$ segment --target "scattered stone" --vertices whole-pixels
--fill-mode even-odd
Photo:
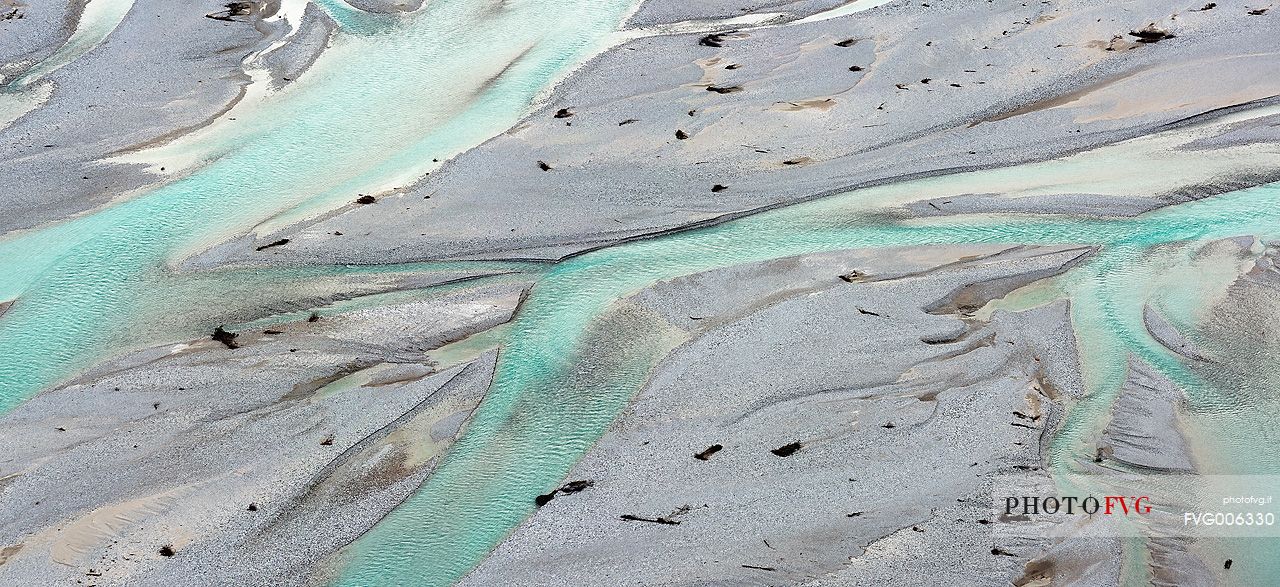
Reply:
[[[222,343],[229,349],[235,349],[240,347],[235,341],[239,334],[226,331],[222,326],[217,326],[211,336],[212,340]]]
[[[675,137],[679,140],[685,140],[689,138],[689,135],[682,130],[675,130]]]
[[[865,513],[862,511],[856,511],[858,512],[854,512],[846,514],[846,517],[859,517],[863,515]]]
[[[1232,568],[1233,560],[1231,559],[1226,559],[1223,566],[1224,570],[1228,570]]]
[[[710,34],[701,38],[698,44],[703,46],[714,47],[723,47],[724,38],[724,34]]]
[[[355,200],[356,204],[366,205],[375,203],[377,201],[375,197],[371,195],[362,195]]]
[[[714,454],[723,449],[722,444],[714,444],[695,454],[694,457],[699,460],[706,461]]]
[[[679,525],[681,521],[665,517],[658,517],[652,518],[627,514],[622,514],[619,519],[630,521],[634,521],[668,525]]]
[[[261,251],[270,248],[284,245],[289,243],[290,239],[286,238],[282,238],[273,242],[260,246],[256,248],[257,251]]]
[[[840,47],[850,47],[857,43],[859,40],[852,38],[837,42],[833,45]]]
[[[739,64],[728,64],[730,65],[726,65],[724,69],[729,70],[735,70],[740,68],[742,66]]]
[[[575,480],[567,483],[558,489],[560,492],[567,495],[577,493],[595,485],[593,480]]]
[[[325,446],[329,446],[333,445],[335,439],[333,435],[331,434],[326,436],[320,441],[320,445]]]
[[[554,114],[554,118],[558,119],[562,119],[567,118],[574,116],[574,112],[568,108],[561,108]]]
[[[629,118],[629,119],[624,120],[619,123],[618,126],[622,126],[638,122],[638,119],[633,119]]]
[[[553,169],[551,166],[544,161],[538,159],[537,164],[538,168],[543,171],[549,171]]]
[[[882,428],[889,429],[897,428],[896,427],[896,425],[892,422],[891,421],[882,425]]]
[[[235,1],[224,4],[225,10],[218,12],[206,14],[206,18],[225,21],[233,21],[234,17],[251,15],[253,4],[247,1]]]
[[[710,191],[717,193],[728,189],[728,187],[721,184],[714,184]]]
[[[1139,30],[1130,31],[1129,35],[1136,37],[1138,43],[1155,43],[1167,39],[1176,38],[1169,31],[1156,27],[1153,23],[1144,28]]]
[[[849,71],[854,72],[859,72],[864,70],[865,69],[861,66],[855,65],[849,67]]]
[[[248,512],[249,511],[254,512],[258,511],[258,507],[257,503],[253,502],[251,502],[247,507]]]
[[[1216,8],[1216,3],[1209,2],[1200,9],[1200,11],[1207,11]]]
[[[539,495],[535,499],[535,505],[540,508],[553,500],[558,493],[566,495],[574,494],[594,486],[594,480],[577,480],[569,482],[558,488],[546,494]]]
[[[742,88],[739,86],[709,86],[705,89],[708,91],[720,94],[725,94],[734,93],[742,91]]]
[[[803,446],[803,443],[796,441],[771,450],[772,453],[779,457],[788,457],[800,450]]]
[[[1255,9],[1248,11],[1248,15],[1263,15],[1270,9],[1266,8],[1262,8],[1260,9]]]
[[[164,545],[160,547],[159,552],[160,556],[169,557],[175,556],[176,552],[171,545]]]
[[[920,83],[927,85],[928,84],[932,81],[932,78],[924,78],[920,80]]]
[[[1015,556],[1017,555],[997,547],[991,549],[991,554],[1001,556]]]

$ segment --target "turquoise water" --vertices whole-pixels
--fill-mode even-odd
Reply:
[[[269,219],[289,218],[420,177],[432,163],[510,127],[549,83],[600,46],[630,8],[630,1],[514,0],[498,3],[434,0],[421,12],[405,16],[378,16],[357,12],[335,0],[324,4],[344,27],[322,61],[292,87],[238,108],[235,124],[217,124],[184,141],[136,156],[181,167],[184,173],[166,184],[78,219],[0,240],[0,299],[19,300],[0,321],[0,409],[8,409],[40,390],[107,356],[141,346],[202,336],[228,315],[263,311],[288,300],[348,291],[371,294],[394,289],[399,280],[415,273],[529,269],[518,264],[436,263],[368,268],[236,269],[177,273],[171,267],[184,256]],[[1188,389],[1197,410],[1211,416],[1230,409],[1244,420],[1221,449],[1230,473],[1280,473],[1275,449],[1263,441],[1267,412],[1241,410],[1276,389],[1276,368],[1260,364],[1255,385],[1243,397],[1204,380],[1147,337],[1140,308],[1153,299],[1176,323],[1195,326],[1217,291],[1236,275],[1197,264],[1202,243],[1239,234],[1275,236],[1280,187],[1274,184],[1173,207],[1132,219],[1090,220],[1070,217],[977,215],[899,222],[881,212],[897,197],[875,189],[845,194],[709,228],[601,250],[537,272],[540,279],[514,323],[498,337],[503,349],[491,391],[462,438],[420,492],[341,553],[336,583],[343,585],[446,585],[466,573],[530,512],[534,496],[550,489],[611,422],[682,333],[618,300],[658,280],[739,263],[846,248],[976,243],[1101,245],[1092,261],[1053,281],[1055,290],[1071,301],[1090,397],[1075,406],[1051,450],[1055,469],[1071,471],[1077,458],[1092,456],[1092,442],[1124,373],[1124,359],[1130,352],[1148,360]],[[894,187],[900,195],[1022,172],[1016,169],[930,179]]]
[[[0,265],[5,268],[0,300],[20,298],[0,322],[0,409],[10,408],[44,386],[90,364],[110,348],[114,353],[150,341],[129,336],[158,320],[179,321],[183,313],[201,310],[201,297],[173,297],[171,288],[187,279],[167,268],[184,254],[233,235],[275,215],[310,206],[332,206],[401,178],[408,180],[426,174],[432,163],[485,140],[513,125],[547,86],[599,47],[629,10],[631,1],[521,0],[492,4],[459,0],[433,0],[424,10],[404,18],[334,10],[345,26],[322,61],[290,88],[233,112],[238,123],[209,129],[190,140],[162,148],[154,157],[197,161],[190,173],[140,196],[77,219],[0,240]],[[210,318],[196,313],[185,328],[165,333],[170,339],[193,336],[211,329]]]
[[[1213,394],[1145,334],[1140,315],[1152,278],[1160,272],[1144,259],[1157,246],[1189,251],[1206,240],[1244,234],[1272,235],[1278,228],[1268,209],[1280,201],[1280,185],[1270,185],[1167,209],[1130,220],[1092,220],[1022,216],[960,218],[894,223],[866,211],[861,191],[780,210],[715,227],[602,250],[558,265],[539,281],[505,341],[494,386],[468,431],[420,491],[348,550],[340,585],[402,584],[444,585],[465,573],[532,509],[533,496],[550,490],[637,390],[663,353],[674,344],[657,321],[618,318],[612,303],[657,280],[728,265],[837,249],[935,244],[991,243],[1102,244],[1104,249],[1090,262],[1062,277],[1059,286],[1072,301],[1091,396],[1074,409],[1053,447],[1054,465],[1071,471],[1076,458],[1091,458],[1095,434],[1124,375],[1126,354],[1133,352],[1167,371],[1203,405],[1214,404]],[[1264,466],[1238,473],[1276,472],[1272,461]],[[1261,373],[1275,383],[1275,373]]]

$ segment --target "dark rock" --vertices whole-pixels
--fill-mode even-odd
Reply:
[[[714,47],[722,47],[724,40],[724,34],[710,34],[701,38],[698,44],[703,46]]]
[[[843,281],[849,283],[853,283],[861,280],[866,275],[861,272],[856,270],[846,274],[840,275],[839,278]]]
[[[884,424],[883,423],[882,428],[891,429],[895,428],[897,426],[892,422],[888,422]]]
[[[1265,14],[1269,10],[1266,8],[1259,9],[1255,9],[1248,11],[1248,14],[1256,16]]]
[[[855,72],[859,72],[864,70],[865,69],[861,66],[855,65],[849,67],[849,71]]]
[[[778,457],[788,457],[800,450],[803,446],[802,442],[796,442],[790,443],[770,451]]]
[[[717,193],[728,189],[728,187],[721,184],[714,184],[710,191]]]
[[[746,568],[767,571],[776,571],[776,568],[771,567],[759,566],[744,564],[740,567]]]
[[[271,335],[276,335],[281,334],[284,332],[283,331],[271,329],[268,329],[263,331],[264,334]]]
[[[553,169],[550,165],[545,162],[541,160],[537,160],[537,166],[543,171],[549,171]]]
[[[333,445],[335,439],[333,435],[327,435],[320,441],[320,445],[325,446],[329,446]]]
[[[695,454],[694,457],[699,460],[706,461],[714,454],[723,449],[722,444],[714,444]]]
[[[355,202],[362,205],[366,205],[375,203],[377,201],[375,197],[371,195],[362,195],[356,199]]]
[[[705,89],[708,91],[720,94],[726,94],[738,92],[742,91],[742,88],[739,86],[709,86]]]
[[[1214,9],[1217,6],[1216,3],[1208,3],[1201,8],[1200,11],[1206,11]]]
[[[622,514],[619,519],[630,521],[635,521],[659,524],[668,525],[676,525],[680,524],[680,521],[667,517],[658,517],[652,518],[639,516],[628,514]]]
[[[539,495],[535,499],[535,505],[540,508],[553,500],[558,493],[568,495],[577,493],[594,486],[594,480],[577,480],[569,482],[558,488],[546,494]]]
[[[289,243],[290,239],[286,238],[282,238],[273,242],[260,246],[256,248],[257,251],[261,251],[270,248],[284,245]]]
[[[850,47],[857,43],[859,40],[852,38],[837,42],[833,45],[840,47]]]
[[[1153,23],[1144,28],[1139,30],[1130,31],[1129,35],[1136,37],[1138,43],[1155,43],[1167,39],[1176,38],[1169,31],[1156,27]]]
[[[312,323],[316,322],[320,320],[320,317],[318,313],[314,312],[312,312],[307,319],[307,322],[312,322]]]
[[[554,114],[554,118],[561,119],[568,118],[574,116],[574,112],[568,108],[561,108]]]
[[[847,514],[846,513],[846,517],[859,517],[861,516],[865,513],[861,511],[857,511],[859,512],[854,512]]]
[[[1010,552],[1004,550],[1000,548],[996,547],[991,549],[991,554],[1001,556],[1017,556]]]
[[[729,70],[735,70],[740,68],[742,66],[739,64],[728,64],[730,65],[726,65],[724,69]]]
[[[218,12],[206,14],[206,18],[225,21],[233,21],[235,17],[251,15],[253,8],[253,3],[246,1],[235,1],[224,4],[225,10]]]
[[[567,495],[577,493],[595,485],[593,480],[575,480],[567,483],[560,488],[559,489],[560,492]]]
[[[1223,566],[1224,570],[1228,570],[1232,567],[1233,561],[1232,559],[1226,559]]]
[[[689,135],[682,130],[675,130],[675,137],[679,140],[685,140],[689,138]]]
[[[253,512],[258,511],[258,505],[255,503],[250,503],[247,508],[247,510]]]
[[[159,548],[159,555],[166,557],[170,557],[175,556],[176,552],[171,545],[165,545]]]
[[[621,121],[618,125],[618,126],[622,126],[634,123],[639,121],[636,119],[627,119],[623,121]]]
[[[225,330],[222,326],[217,326],[211,336],[212,340],[222,343],[228,348],[231,349],[239,348],[239,344],[235,342],[235,338],[238,337],[238,333],[232,333]]]

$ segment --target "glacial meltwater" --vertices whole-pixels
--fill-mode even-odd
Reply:
[[[659,322],[617,326],[614,303],[656,281],[730,265],[838,249],[978,243],[1095,245],[1100,249],[1088,262],[1037,287],[1040,295],[1013,295],[999,302],[1010,310],[1063,298],[1070,300],[1089,396],[1072,408],[1049,453],[1054,471],[1071,471],[1077,459],[1088,457],[1133,354],[1146,360],[1187,390],[1200,448],[1215,451],[1205,473],[1280,474],[1280,453],[1268,436],[1278,372],[1274,362],[1258,362],[1252,384],[1233,390],[1197,375],[1146,334],[1142,310],[1150,303],[1191,334],[1260,247],[1229,263],[1206,261],[1205,244],[1245,234],[1267,239],[1280,236],[1280,185],[1262,186],[1181,204],[1131,218],[1089,219],[1065,215],[973,214],[898,221],[882,212],[930,193],[962,193],[960,185],[1019,183],[1025,191],[1052,176],[1077,174],[1142,146],[1121,144],[1087,156],[1001,170],[981,171],[855,191],[704,228],[610,247],[545,268],[508,263],[425,263],[395,266],[193,271],[174,268],[186,256],[268,221],[295,218],[371,192],[411,183],[435,164],[513,125],[550,84],[605,44],[633,4],[623,0],[522,0],[496,11],[463,0],[432,0],[419,12],[402,17],[361,13],[335,1],[324,3],[342,26],[329,52],[296,84],[237,106],[234,122],[225,120],[174,143],[132,155],[131,159],[183,170],[165,184],[73,220],[12,235],[0,242],[0,300],[17,300],[0,321],[0,408],[10,407],[102,360],[137,348],[205,336],[225,313],[255,307],[245,300],[268,290],[282,300],[360,283],[369,294],[408,274],[524,270],[539,279],[512,325],[500,331],[500,362],[491,388],[464,435],[419,491],[341,554],[340,585],[447,585],[467,573],[533,509],[532,496],[550,490],[643,385],[651,369],[683,339]],[[1236,349],[1230,340],[1198,340],[1223,355],[1268,356],[1257,349]],[[1269,541],[1247,547],[1275,549]]]

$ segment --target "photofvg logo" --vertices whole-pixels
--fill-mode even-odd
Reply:
[[[1201,476],[1178,473],[1156,474],[1138,474],[1118,471],[1093,474],[1067,474],[1051,475],[1038,471],[1022,475],[1014,474],[998,477],[992,487],[992,517],[987,521],[993,530],[1010,537],[1041,538],[1052,535],[1063,536],[1085,533],[1094,536],[1134,537],[1152,535],[1198,537],[1280,537],[1279,511],[1270,492],[1280,487],[1280,476]]]
[[[1086,496],[1010,496],[1005,498],[1004,517],[1046,514],[1051,515],[1062,513],[1070,515],[1078,514],[1093,515],[1097,514],[1114,515],[1148,514],[1152,511],[1150,496],[1133,496],[1107,495],[1102,497]]]

